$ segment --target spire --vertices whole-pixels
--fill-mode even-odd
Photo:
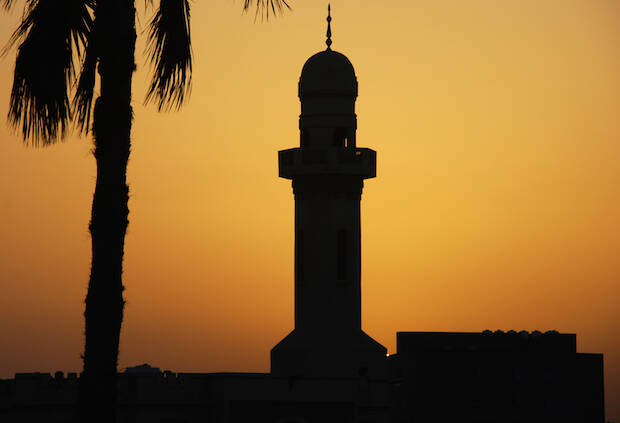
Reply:
[[[327,31],[327,41],[326,39],[327,50],[328,50],[332,49],[330,48],[332,43],[331,36],[332,35],[331,30],[331,19],[332,21],[331,14],[331,6],[332,5],[328,4],[328,15],[327,20],[328,24]]]

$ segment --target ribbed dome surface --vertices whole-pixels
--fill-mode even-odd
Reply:
[[[330,50],[325,50],[314,55],[307,60],[303,67],[299,84],[299,93],[300,99],[307,96],[333,94],[338,95],[357,96],[358,86],[353,66],[347,57],[338,52]]]

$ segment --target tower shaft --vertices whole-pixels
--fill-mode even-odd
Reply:
[[[363,182],[360,177],[349,175],[313,175],[293,178],[293,187],[295,198],[295,328],[302,331],[317,332],[361,331],[361,300],[360,277],[361,259],[360,236],[360,200]]]

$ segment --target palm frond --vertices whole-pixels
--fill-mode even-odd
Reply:
[[[275,16],[282,13],[286,9],[291,10],[290,6],[286,0],[244,0],[244,4],[243,8],[244,12],[248,11],[251,7],[256,7],[255,18],[256,20],[260,15],[261,19],[269,20],[270,15]]]
[[[11,10],[15,3],[15,0],[2,0],[2,7],[6,9],[7,10]]]
[[[98,56],[96,38],[92,30],[89,35],[80,74],[72,106],[76,115],[74,117],[77,128],[82,133],[88,133],[90,128],[90,119],[94,94]],[[93,25],[96,29],[96,24]]]
[[[41,142],[45,145],[53,142],[64,135],[67,124],[72,116],[67,92],[75,79],[74,54],[79,58],[86,43],[88,35],[92,28],[92,20],[89,9],[94,0],[29,0],[22,22],[12,35],[7,48],[19,42],[14,72],[14,79],[11,93],[8,117],[10,124],[16,127],[21,123],[22,135],[25,141],[30,140],[34,146]]]
[[[191,91],[192,53],[190,27],[190,8],[188,0],[160,0],[159,8],[150,23],[149,38],[147,46],[147,54],[154,69],[153,78],[145,99],[145,103],[156,100],[159,111],[173,107],[178,109]]]

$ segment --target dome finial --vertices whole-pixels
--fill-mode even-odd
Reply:
[[[328,4],[328,15],[327,20],[328,24],[327,31],[327,41],[326,39],[327,50],[331,50],[330,49],[332,43],[331,36],[332,35],[331,30],[331,19],[332,21],[331,14],[331,6],[332,5]]]

